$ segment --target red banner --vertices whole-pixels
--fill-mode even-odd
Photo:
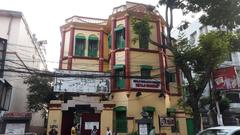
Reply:
[[[213,72],[214,85],[215,89],[219,90],[220,89],[235,89],[239,88],[238,79],[237,73],[235,68],[233,67],[225,67],[227,68],[222,68],[218,69]]]

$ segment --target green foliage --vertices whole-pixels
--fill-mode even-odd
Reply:
[[[199,101],[200,103],[200,107],[203,107],[210,104],[211,100],[211,98],[209,97],[202,97],[202,99],[201,97]]]
[[[188,114],[192,115],[193,113],[193,112],[190,106],[190,100],[189,99],[185,100],[181,98],[180,98],[177,103],[177,106],[181,109],[183,110]]]
[[[219,103],[220,112],[223,113],[223,111],[228,109],[230,106],[231,99],[230,101],[229,99],[225,97],[226,98],[222,98]]]
[[[166,5],[173,8],[174,9],[182,9],[183,13],[186,14],[190,12],[197,12],[204,11],[205,15],[204,13],[200,19],[201,22],[206,25],[210,25],[214,27],[220,28],[223,26],[229,30],[231,30],[235,28],[239,25],[240,25],[240,0],[160,0],[159,3],[161,5]]]
[[[138,42],[146,43],[148,44],[150,37],[152,26],[147,22],[149,22],[149,18],[146,16],[144,17],[140,20],[135,19],[137,18],[133,18],[132,17],[131,22],[133,26],[133,30],[135,35],[136,33],[137,37],[134,37],[132,40],[134,44],[139,40],[141,40]]]
[[[47,109],[48,108],[47,104],[49,103],[51,99],[54,99],[54,94],[52,91],[52,86],[51,84],[53,80],[53,78],[45,76],[33,75],[35,74],[31,75],[24,80],[24,83],[28,85],[28,90],[29,92],[27,96],[27,107],[29,111],[36,112],[41,110],[43,111]]]

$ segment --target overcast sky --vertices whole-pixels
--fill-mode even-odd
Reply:
[[[60,31],[60,26],[64,24],[66,19],[74,15],[90,17],[107,19],[110,14],[111,16],[112,10],[114,7],[125,4],[127,0],[1,0],[0,9],[19,11],[21,11],[24,15],[30,28],[31,32],[36,34],[37,38],[40,40],[46,40],[49,42],[46,46],[47,53],[46,58],[48,65],[49,70],[53,70],[54,68],[58,68],[58,64],[60,51],[60,44],[61,40]],[[185,17],[182,16],[180,11],[174,11],[174,26],[178,25]],[[142,3],[146,4],[150,4],[154,6],[157,4],[158,0],[129,0],[127,1]],[[165,8],[161,6],[158,10],[163,17]]]

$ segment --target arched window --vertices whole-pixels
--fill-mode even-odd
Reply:
[[[75,37],[75,54],[74,52],[75,56],[85,56],[85,49],[86,39],[84,35],[82,34],[77,34]]]
[[[91,57],[97,57],[98,49],[98,37],[94,35],[90,35],[88,38],[88,56]]]

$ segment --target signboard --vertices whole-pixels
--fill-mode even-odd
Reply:
[[[158,79],[131,79],[131,88],[142,89],[154,89],[159,90],[161,89],[160,80]]]
[[[55,76],[54,88],[54,92],[69,92],[88,93],[109,93],[110,91],[110,73],[90,72],[79,71],[61,70],[62,71],[58,71],[56,77]]]
[[[148,135],[147,124],[139,124],[139,135]]]
[[[85,122],[85,130],[92,130],[95,125],[98,130],[99,128],[99,122]]]
[[[175,119],[172,117],[159,117],[159,120],[160,124],[158,124],[162,127],[170,127],[175,125]]]
[[[213,72],[213,76],[215,89],[219,90],[220,89],[235,89],[239,87],[238,76],[237,78],[237,73],[234,67],[228,67],[224,68],[218,69]]]
[[[25,132],[25,124],[23,123],[7,123],[6,125],[5,134],[24,134]]]

